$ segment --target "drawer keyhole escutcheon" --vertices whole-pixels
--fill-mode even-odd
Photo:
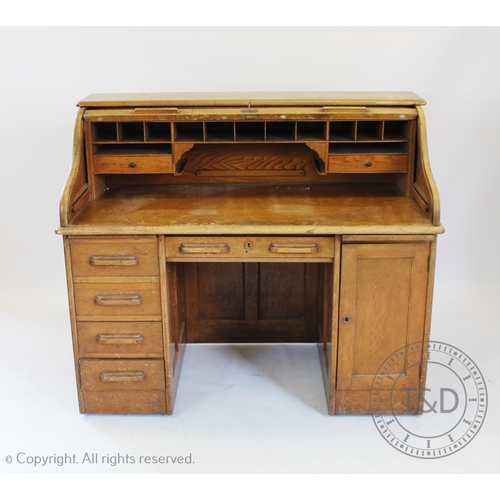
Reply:
[[[129,166],[133,168],[134,167],[136,166],[135,162],[130,162]]]
[[[372,166],[372,162],[368,160],[366,161],[365,162],[365,166],[369,167]]]
[[[350,317],[346,315],[346,316],[343,317],[344,324],[345,323],[349,323],[350,319]]]
[[[245,242],[244,245],[245,249],[249,250],[250,249],[253,247],[253,243],[249,241],[247,242]]]

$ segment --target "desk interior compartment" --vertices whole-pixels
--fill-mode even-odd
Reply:
[[[292,121],[270,121],[266,123],[266,142],[285,141],[294,141],[296,137],[296,123]]]
[[[146,122],[145,136],[146,142],[164,143],[168,143],[172,141],[171,128],[171,122]]]
[[[297,121],[297,141],[326,141],[326,122],[320,121]]]
[[[91,127],[92,133],[92,141],[94,144],[111,143],[116,143],[118,139],[117,122],[93,122]]]
[[[143,122],[122,122],[118,124],[118,134],[119,142],[137,142],[141,143],[145,141],[144,124]]]

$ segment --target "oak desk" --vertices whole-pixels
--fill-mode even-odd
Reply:
[[[423,101],[413,93],[158,94],[91,95],[80,102],[75,130],[72,168],[60,204],[61,225],[58,231],[64,238],[72,332],[80,409],[82,413],[172,413],[186,343],[200,342],[313,342],[318,344],[330,414],[361,414],[370,412],[370,388],[378,368],[388,355],[402,347],[405,354],[393,371],[400,384],[383,408],[396,413],[419,413],[426,374],[421,364],[425,351],[403,347],[429,338],[436,241],[436,235],[443,232],[439,217],[439,199],[428,161]]]

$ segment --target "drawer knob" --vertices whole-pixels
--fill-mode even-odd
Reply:
[[[130,162],[129,166],[133,168],[134,167],[136,166],[135,162]]]
[[[365,162],[365,166],[369,167],[372,166],[372,162],[368,160],[366,161]]]

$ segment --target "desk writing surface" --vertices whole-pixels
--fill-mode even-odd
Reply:
[[[348,234],[434,234],[442,232],[442,228],[434,226],[425,217],[413,200],[404,197],[396,186],[385,185],[328,184],[324,185],[198,185],[110,187],[96,200],[90,201],[71,225],[59,231],[64,234],[331,234],[339,233]]]

